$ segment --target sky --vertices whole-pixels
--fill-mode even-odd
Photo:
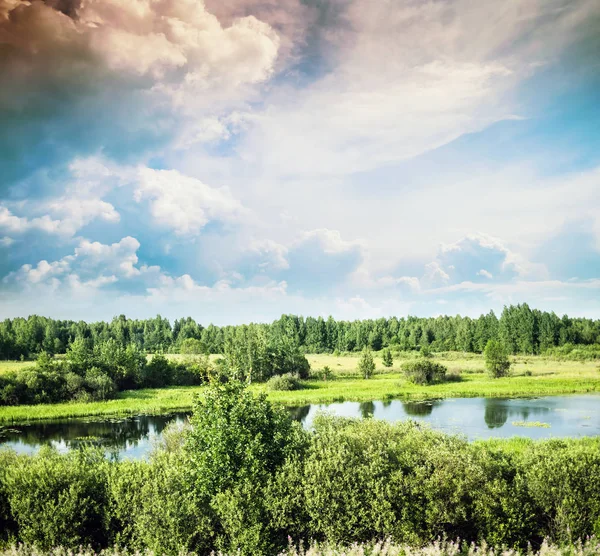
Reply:
[[[559,314],[599,318],[600,306],[600,2],[593,0],[205,0],[0,0],[0,318],[37,314],[58,318],[97,320],[124,314],[132,318],[192,316],[201,323],[228,324],[269,321],[284,313],[352,319],[388,316],[458,314],[474,316],[520,301]]]

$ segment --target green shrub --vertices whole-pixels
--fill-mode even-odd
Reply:
[[[311,371],[310,378],[326,381],[331,380],[335,378],[333,371],[329,366],[325,366],[321,369]]]
[[[402,365],[402,370],[407,379],[411,382],[421,385],[437,383],[443,381],[446,375],[447,369],[444,365],[437,363],[430,359],[426,358],[422,358],[418,359],[406,361]]]
[[[71,547],[90,545],[94,547],[106,546],[109,537],[106,518],[107,498],[107,473],[109,465],[101,451],[94,450],[74,451],[63,457],[51,449],[42,449],[38,455],[31,457],[18,457],[5,472],[4,482],[5,494],[10,506],[12,517],[18,526],[18,536],[20,541],[33,544],[45,549],[60,545]]]
[[[275,391],[289,391],[301,389],[302,387],[301,383],[297,377],[290,373],[287,373],[283,375],[277,375],[272,377],[267,381],[266,386],[268,390]]]
[[[393,356],[391,350],[387,348],[383,350],[382,355],[382,362],[384,366],[389,368],[393,366]]]

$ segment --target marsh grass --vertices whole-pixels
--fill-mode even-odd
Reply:
[[[551,426],[550,424],[542,422],[536,421],[513,421],[512,424],[513,426],[529,428],[550,428]]]

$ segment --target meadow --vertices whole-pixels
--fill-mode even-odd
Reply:
[[[21,370],[28,367],[32,367],[35,363],[31,361],[0,361],[0,375],[2,374]]]
[[[346,401],[364,401],[390,399],[430,399],[452,397],[520,397],[600,392],[600,369],[597,361],[559,361],[539,356],[512,356],[513,365],[509,377],[496,379],[490,378],[485,371],[483,356],[453,352],[444,352],[434,355],[435,360],[447,366],[451,381],[430,385],[415,385],[406,380],[401,371],[401,365],[404,360],[415,357],[414,352],[396,354],[392,368],[383,367],[380,353],[375,354],[376,370],[373,376],[367,380],[359,376],[357,369],[359,354],[317,354],[307,355],[313,374],[329,366],[334,377],[327,380],[310,379],[302,382],[302,389],[291,391],[269,391],[264,383],[251,384],[251,391],[266,391],[269,399],[289,406]],[[61,418],[112,415],[152,414],[191,409],[195,396],[203,394],[204,387],[194,386],[173,387],[122,391],[113,399],[95,402],[76,402],[0,407],[0,423]],[[180,355],[168,355],[172,359],[186,359]]]

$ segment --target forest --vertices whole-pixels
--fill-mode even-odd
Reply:
[[[0,359],[6,360],[33,359],[43,351],[51,355],[62,354],[78,339],[84,340],[90,350],[96,345],[111,340],[123,348],[131,345],[146,353],[191,353],[222,354],[226,352],[228,343],[244,341],[261,336],[277,340],[286,337],[306,353],[323,353],[360,351],[366,347],[376,351],[386,347],[394,347],[400,350],[419,350],[423,345],[434,351],[455,351],[482,353],[489,339],[499,339],[511,354],[542,354],[554,349],[569,351],[574,346],[600,344],[600,320],[572,318],[532,309],[524,303],[505,307],[498,319],[493,311],[475,318],[457,316],[384,318],[372,320],[336,321],[331,315],[328,319],[286,315],[270,324],[252,324],[220,327],[210,324],[206,327],[190,317],[170,321],[160,316],[144,320],[129,319],[121,315],[108,322],[93,322],[57,320],[34,315],[27,318],[7,319],[0,323]]]

